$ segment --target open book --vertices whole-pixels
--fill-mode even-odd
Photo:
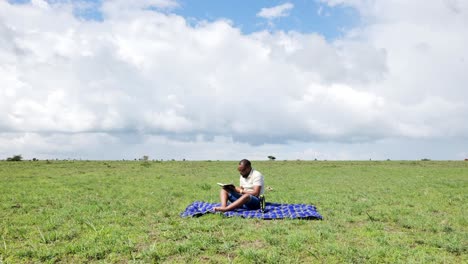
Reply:
[[[234,184],[232,183],[217,183],[218,185],[224,188],[235,188]]]

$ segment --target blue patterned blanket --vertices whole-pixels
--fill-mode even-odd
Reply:
[[[264,213],[260,209],[254,210],[238,209],[223,213],[225,216],[229,217],[238,216],[246,218],[275,219],[281,219],[285,218],[296,219],[322,219],[322,216],[317,211],[315,206],[304,204],[290,204],[268,203],[267,201]],[[197,217],[209,213],[214,213],[213,207],[220,206],[220,203],[211,203],[196,201],[189,205],[181,215],[183,217]]]

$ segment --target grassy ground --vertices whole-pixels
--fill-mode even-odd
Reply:
[[[266,185],[274,189],[266,193],[267,201],[275,202],[315,204],[324,217],[324,221],[290,220],[265,221],[208,215],[198,218],[180,218],[179,214],[194,200],[217,202],[219,189],[215,182],[238,181],[235,162],[176,162],[96,161],[8,162],[2,161],[0,167],[0,263],[71,262],[136,262],[269,263],[468,263],[467,205],[468,187],[468,162],[400,161],[337,162],[315,161],[274,161],[252,162],[265,175]]]

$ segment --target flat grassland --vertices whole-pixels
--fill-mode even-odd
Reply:
[[[234,218],[226,218],[216,213],[196,218],[181,218],[180,214],[192,201],[218,202],[219,187],[215,183],[231,181],[238,185],[237,161],[37,161],[8,162],[0,161],[0,263],[80,263],[84,262],[129,263],[311,263],[468,263],[468,239],[468,162],[456,161],[253,161],[253,166],[265,175],[266,186],[273,188],[266,192],[267,201],[285,203],[307,203],[316,205],[325,220],[265,220]]]

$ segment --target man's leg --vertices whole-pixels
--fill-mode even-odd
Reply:
[[[240,207],[246,203],[250,201],[250,195],[248,194],[244,194],[235,201],[227,206],[223,206],[223,199],[221,207],[215,207],[214,210],[217,211],[224,212],[236,209],[236,208]],[[227,195],[226,196],[226,204],[227,202]],[[220,194],[221,197],[224,194]],[[225,197],[221,198],[222,199]],[[227,194],[227,192],[225,193]]]
[[[227,206],[228,197],[229,195],[228,191],[224,190],[226,189],[221,189],[220,194],[221,207],[224,208]]]

